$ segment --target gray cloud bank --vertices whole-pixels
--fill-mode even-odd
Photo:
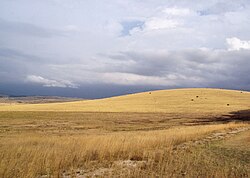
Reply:
[[[159,86],[167,88],[180,87],[217,87],[250,89],[249,70],[250,72],[250,50],[220,50],[198,49],[188,49],[190,50],[166,51],[142,51],[138,52],[134,51],[129,51],[106,55],[99,55],[98,59],[93,65],[75,64],[53,64],[41,63],[39,68],[34,69],[32,65],[25,65],[25,60],[22,64],[18,59],[23,58],[23,54],[18,57],[15,61],[9,60],[4,61],[5,67],[0,67],[2,72],[6,71],[9,75],[5,77],[10,79],[19,76],[21,81],[23,77],[27,83],[32,83],[41,84],[41,86],[49,87],[76,88],[80,85],[89,84],[106,84],[130,86]],[[9,66],[15,66],[11,74],[8,72]],[[15,54],[8,54],[11,56],[17,55],[17,52],[12,52]],[[22,71],[23,76],[20,76],[19,71]],[[6,53],[0,52],[5,57]],[[29,64],[31,64],[29,59]]]
[[[53,94],[58,93],[69,96],[95,97],[110,96],[118,94],[156,89],[188,87],[213,87],[250,90],[250,11],[250,4],[248,0],[235,0],[190,1],[182,0],[178,1],[170,0],[141,1],[135,0],[84,1],[78,0],[71,1],[65,0],[40,1],[22,0],[2,0],[0,4],[0,93],[31,94]]]
[[[139,52],[124,52],[113,56],[112,58],[118,61],[116,65],[108,65],[103,68],[104,75],[107,81],[126,85],[127,84],[134,84],[160,85],[168,87],[172,86],[197,87],[216,87],[239,88],[244,88],[248,90],[250,89],[249,71],[250,71],[250,50],[233,51],[223,50],[212,50],[205,49],[201,50],[166,51],[148,51],[137,53]],[[125,63],[124,61],[130,61]]]

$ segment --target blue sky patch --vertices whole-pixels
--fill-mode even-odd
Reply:
[[[130,35],[130,31],[135,28],[140,28],[141,30],[144,24],[144,21],[136,20],[132,21],[125,21],[120,24],[123,26],[123,29],[121,33],[121,36],[128,36]]]

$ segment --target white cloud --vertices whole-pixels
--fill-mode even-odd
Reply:
[[[238,50],[236,51],[243,49],[250,49],[250,41],[244,41],[239,39],[239,38],[234,37],[232,38],[228,38],[226,39],[228,46],[228,50],[233,50],[231,51],[236,50]]]
[[[160,30],[165,30],[175,28],[180,26],[182,21],[181,19],[186,17],[192,14],[193,13],[190,9],[186,8],[182,8],[172,7],[170,8],[165,8],[162,10],[161,10],[155,14],[150,17],[146,18],[144,24],[143,31]],[[137,30],[138,32],[138,29]]]
[[[40,76],[32,75],[28,75],[26,78],[27,81],[30,82],[40,84],[42,84],[42,86],[47,87],[53,87],[68,88],[66,87],[71,88],[77,88],[79,87],[75,84],[69,81],[64,81],[66,80],[61,81],[53,80],[44,78]]]
[[[186,8],[181,8],[174,7],[170,8],[166,8],[162,11],[168,15],[175,16],[186,16],[192,14],[192,11],[190,9]]]
[[[132,33],[130,34],[134,34],[138,32],[149,32],[157,30],[163,30],[167,31],[167,30],[179,27],[181,27],[184,20],[183,19],[190,17],[194,15],[197,15],[197,13],[188,8],[184,8],[172,7],[167,8],[161,7],[155,13],[148,17],[143,20],[144,21],[144,25],[141,27],[137,27],[131,30]]]
[[[176,84],[174,80],[168,79],[164,77],[152,76],[147,76],[130,73],[126,73],[114,72],[112,73],[105,73],[102,75],[103,79],[104,82],[105,80],[105,83],[117,84],[122,85],[138,85],[136,84],[145,85],[150,85],[154,86],[155,85],[159,85],[172,86]]]
[[[176,21],[171,19],[161,18],[152,18],[150,19],[145,22],[145,26],[144,30],[156,30],[165,29],[174,28],[178,26],[180,24]]]
[[[79,27],[78,27],[75,25],[68,25],[64,27],[65,31],[72,32],[76,32],[80,31]]]

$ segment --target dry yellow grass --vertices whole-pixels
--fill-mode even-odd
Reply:
[[[245,154],[239,153],[225,156],[226,151],[215,148],[209,145],[202,147],[173,151],[175,146],[187,141],[200,139],[209,133],[241,127],[249,127],[249,123],[240,121],[226,123],[214,118],[232,112],[250,109],[250,93],[238,91],[213,89],[181,89],[177,90],[167,90],[148,92],[98,100],[43,104],[22,104],[0,105],[0,177],[12,178],[17,177],[62,177],[65,173],[70,173],[71,177],[76,176],[76,170],[84,170],[86,175],[93,176],[101,167],[111,171],[100,175],[110,177],[116,176],[123,177],[178,177],[182,176],[193,177],[245,177],[250,176],[247,167],[250,163],[241,158],[250,156],[249,149]],[[140,161],[146,164],[140,167],[129,167],[121,168],[116,164],[128,160]]]
[[[250,108],[250,92],[244,92],[232,90],[212,89],[178,89],[176,90],[164,90],[148,92],[141,93],[121,96],[103,99],[82,101],[63,103],[41,104],[22,104],[16,105],[0,106],[0,111],[53,111],[96,112],[158,112],[171,113],[175,112],[180,113],[195,113],[200,112],[223,113],[233,111],[244,110]]]
[[[247,131],[242,133],[237,135],[237,136],[234,137],[223,141],[223,143],[217,144],[220,146],[226,148],[236,148],[240,150],[246,150],[250,151],[249,149],[250,143],[250,130]]]
[[[108,163],[112,165],[113,162],[117,160],[126,160],[134,158],[138,160],[163,159],[163,154],[168,152],[176,145],[189,140],[201,138],[205,134],[220,130],[244,126],[247,126],[244,124],[226,124],[199,126],[194,126],[180,127],[167,130],[154,131],[126,132],[111,133],[103,135],[85,135],[61,136],[41,134],[36,133],[30,134],[13,134],[11,137],[1,138],[0,157],[0,177],[35,177],[43,175],[51,175],[60,177],[64,171],[68,171],[71,169],[85,169],[90,167],[94,160],[95,162],[96,166],[101,163]]]

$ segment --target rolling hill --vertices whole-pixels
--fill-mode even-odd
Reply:
[[[47,111],[90,112],[151,112],[174,113],[200,113],[198,112],[207,113],[222,113],[234,111],[245,110],[250,109],[250,92],[233,90],[215,89],[200,89],[185,89],[163,90],[139,93],[120,96],[102,99],[59,103],[35,104],[14,104],[4,105],[0,106],[0,111]]]
[[[250,154],[247,141],[249,137],[250,96],[250,92],[218,89],[178,89],[176,90],[163,90],[140,93],[95,100],[84,100],[71,102],[34,104],[22,103],[6,103],[0,106],[0,168],[0,177],[94,177],[170,177],[211,177],[249,177],[249,163],[246,159]]]

